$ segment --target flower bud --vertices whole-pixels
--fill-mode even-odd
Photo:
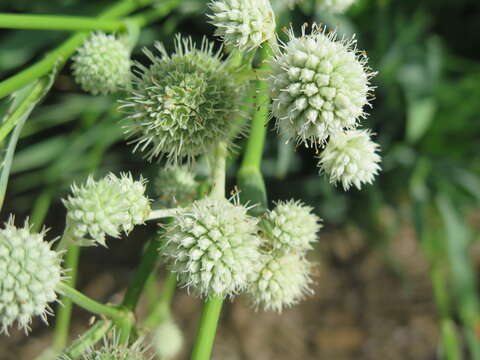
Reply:
[[[32,317],[39,316],[46,322],[46,315],[52,313],[48,303],[57,300],[56,287],[62,279],[61,255],[51,249],[51,243],[44,241],[45,231],[38,233],[32,233],[27,222],[20,228],[15,227],[12,218],[5,225],[5,229],[0,229],[0,332],[8,332],[8,328],[15,322],[28,333]]]
[[[190,287],[202,296],[231,296],[244,289],[248,281],[248,276],[252,273],[259,254],[257,248],[259,244],[259,239],[256,235],[257,229],[257,220],[247,214],[247,209],[240,205],[232,203],[225,199],[218,199],[206,198],[194,202],[190,207],[181,210],[168,226],[165,233],[165,244],[161,250],[168,260],[171,270],[176,274],[181,285]]]
[[[153,336],[153,347],[158,357],[166,360],[174,358],[181,350],[184,342],[182,333],[176,323],[171,320],[167,320],[160,323],[154,331]]]
[[[128,85],[131,75],[130,68],[131,64],[130,59],[130,52],[125,43],[117,39],[113,35],[109,35],[99,32],[94,34],[88,39],[83,44],[77,51],[77,54],[72,58],[73,62],[72,67],[75,80],[84,90],[93,94],[110,94]]]
[[[184,206],[190,203],[195,198],[198,184],[193,173],[187,168],[187,167],[181,166],[169,166],[161,169],[155,181],[155,185],[156,193],[158,194],[160,202],[166,207]]]
[[[87,237],[92,240],[91,243],[98,243],[104,246],[106,234],[118,239],[121,231],[128,233],[136,225],[141,224],[147,219],[150,212],[150,201],[145,195],[145,184],[143,180],[133,181],[131,174],[123,174],[119,179],[111,173],[97,182],[91,176],[83,186],[72,185],[72,195],[63,201],[68,211],[67,216],[68,225],[72,227],[74,237],[78,239]]]
[[[379,163],[381,159],[377,153],[378,149],[378,145],[370,139],[370,135],[368,131],[364,130],[349,130],[335,135],[330,138],[325,148],[320,155],[318,164],[322,172],[329,176],[331,184],[341,183],[344,189],[347,190],[354,184],[357,189],[361,189],[361,184],[366,183],[371,184],[380,170]]]

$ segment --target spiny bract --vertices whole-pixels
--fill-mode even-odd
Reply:
[[[131,67],[130,52],[125,43],[120,40],[116,39],[114,35],[109,35],[100,32],[94,34],[88,39],[83,44],[77,51],[77,54],[72,58],[73,62],[72,66],[75,79],[82,89],[93,94],[107,94],[115,92],[120,89],[127,86],[131,77],[130,65]]]
[[[79,240],[86,237],[90,238],[92,243],[96,242],[105,246],[105,236],[119,237],[121,231],[128,233],[135,225],[142,224],[147,218],[150,212],[150,201],[145,195],[145,184],[143,180],[133,181],[131,174],[122,174],[120,178],[110,174],[97,182],[91,176],[83,186],[72,185],[72,195],[63,201],[68,211],[67,216],[67,224],[72,227],[74,236]]]
[[[185,166],[168,166],[160,170],[155,181],[155,186],[156,192],[162,205],[167,207],[184,206],[191,202],[195,197],[198,184],[193,173]]]
[[[312,291],[309,286],[312,281],[310,278],[310,270],[311,266],[304,256],[296,253],[290,253],[280,254],[272,252],[262,255],[258,264],[251,284],[248,289],[248,294],[256,307],[261,307],[267,311],[275,311],[280,312],[285,308],[290,307],[296,304]]]
[[[369,80],[372,75],[366,65],[367,59],[364,54],[357,52],[355,45],[355,40],[345,41],[337,41],[335,33],[326,33],[324,29],[314,25],[311,34],[306,35],[304,25],[301,37],[295,37],[293,30],[289,31],[289,42],[282,45],[283,49],[272,59],[272,73],[269,79],[273,100],[272,111],[277,120],[277,127],[288,136],[306,145],[322,143],[331,135],[345,128],[352,128],[356,126],[359,118],[364,117],[363,107],[369,103]]]
[[[215,35],[221,36],[226,44],[243,50],[251,50],[257,48],[264,42],[275,37],[275,17],[269,0],[221,0],[219,1],[212,1],[209,5],[213,13],[209,16],[212,24],[216,26]]]
[[[356,0],[317,0],[318,6],[319,11],[324,11],[329,12],[333,14],[337,14],[345,12]]]
[[[153,333],[152,346],[156,353],[159,358],[165,360],[174,358],[181,351],[183,344],[183,335],[176,323],[171,320],[166,320],[159,324]]]
[[[48,303],[57,300],[56,288],[62,278],[61,258],[60,254],[50,249],[52,244],[44,241],[45,232],[37,233],[31,233],[27,221],[23,228],[15,228],[12,217],[5,225],[5,229],[0,229],[0,332],[8,332],[8,328],[16,321],[19,327],[28,332],[32,317],[39,316],[46,322],[46,315],[52,313]]]
[[[258,251],[259,239],[256,235],[257,230],[256,226],[257,220],[247,214],[247,209],[240,205],[234,204],[225,199],[218,199],[206,198],[194,202],[190,207],[182,209],[167,228],[165,235],[165,244],[161,251],[167,257],[172,271],[177,274],[181,284],[190,287],[201,295],[208,296],[220,295],[224,296],[233,295],[244,288],[258,258]]]
[[[377,153],[378,149],[378,145],[370,139],[370,133],[365,130],[348,130],[350,131],[341,132],[330,138],[325,148],[320,155],[318,164],[322,172],[329,176],[330,182],[334,184],[341,183],[344,189],[347,190],[353,185],[359,190],[363,183],[372,183],[376,174],[380,171],[379,163],[381,159]]]
[[[169,56],[161,43],[155,45],[161,56],[156,56],[148,50],[144,51],[152,63],[149,68],[137,63],[138,70],[130,96],[121,107],[128,115],[124,122],[124,128],[128,137],[132,137],[135,144],[134,150],[146,151],[146,155],[149,160],[164,154],[170,163],[175,163],[184,158],[191,160],[197,155],[206,153],[217,141],[226,139],[237,109],[240,87],[236,85],[224,62],[220,61],[220,52],[213,53],[213,43],[209,43],[204,37],[200,49],[196,49],[191,38],[181,39],[178,35],[175,41],[175,53]]]
[[[317,234],[321,227],[320,218],[312,212],[313,208],[304,204],[300,201],[289,200],[285,202],[279,201],[273,210],[268,211],[263,222],[264,226],[264,234],[268,239],[267,246],[275,250],[279,250],[285,252],[300,252],[311,249],[312,245],[317,239]]]

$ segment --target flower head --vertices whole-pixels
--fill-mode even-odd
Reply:
[[[251,50],[257,48],[264,42],[275,37],[275,17],[269,0],[214,0],[208,4],[213,13],[209,16],[213,25],[217,28],[215,34],[222,37],[226,45],[236,47],[242,50]]]
[[[67,220],[73,231],[74,236],[79,239],[88,237],[93,241],[105,246],[105,236],[119,237],[121,231],[128,233],[135,225],[142,224],[151,212],[149,199],[145,195],[145,184],[143,180],[134,181],[130,174],[124,174],[119,178],[111,174],[96,182],[91,176],[83,186],[72,185],[72,195],[63,201],[68,211]]]
[[[160,359],[170,359],[175,357],[181,350],[184,342],[182,333],[176,323],[171,320],[166,320],[161,323],[154,331],[153,335],[152,344],[155,351],[157,355]]]
[[[321,227],[320,218],[312,212],[313,208],[305,205],[299,201],[290,200],[285,202],[279,201],[273,210],[267,212],[263,224],[264,235],[268,240],[267,244],[271,249],[286,252],[302,252],[311,248],[312,244],[317,240],[317,234]]]
[[[309,287],[312,281],[310,277],[310,271],[311,265],[305,257],[295,253],[290,253],[280,254],[273,252],[262,254],[254,273],[253,280],[247,291],[252,301],[257,307],[261,306],[264,310],[281,312],[285,308],[290,307],[296,304],[312,291]]]
[[[52,313],[48,303],[57,300],[56,287],[62,279],[61,255],[51,249],[51,243],[44,241],[45,232],[37,233],[32,233],[27,222],[20,228],[15,227],[11,218],[0,231],[0,332],[8,332],[8,328],[15,322],[27,332],[33,316],[40,316],[46,323],[46,315]]]
[[[235,84],[224,63],[220,59],[220,52],[213,53],[213,45],[204,39],[200,48],[196,48],[191,38],[182,39],[178,36],[175,41],[175,53],[169,56],[162,44],[157,43],[156,47],[161,56],[159,57],[146,50],[146,54],[152,63],[149,68],[137,63],[139,71],[129,98],[121,107],[129,114],[124,121],[124,128],[127,136],[134,138],[131,142],[136,144],[134,150],[146,151],[146,156],[150,159],[163,155],[173,164],[183,158],[192,159],[197,155],[206,153],[217,142],[226,138],[232,125],[231,119],[238,110],[239,87]]]
[[[333,14],[337,14],[345,12],[356,0],[318,0],[317,2],[319,11],[323,11],[332,13]]]
[[[174,207],[178,205],[183,206],[191,202],[195,197],[198,184],[193,173],[186,166],[167,166],[159,171],[158,175],[155,181],[156,194],[158,194],[160,202],[167,207]]]
[[[256,235],[257,230],[256,226],[257,220],[247,214],[247,209],[240,205],[234,204],[225,199],[218,199],[206,198],[194,202],[190,207],[182,209],[167,228],[165,235],[165,244],[161,251],[168,259],[171,270],[176,273],[181,284],[190,287],[200,294],[206,296],[220,295],[222,296],[233,295],[244,288],[258,258],[258,251],[259,239]]]
[[[353,185],[360,190],[362,183],[372,183],[375,176],[380,170],[379,163],[381,159],[377,152],[378,150],[378,145],[370,139],[370,133],[365,130],[349,130],[347,131],[338,133],[330,138],[325,148],[320,155],[318,164],[322,172],[329,176],[330,182],[334,184],[341,183],[344,189],[347,190]]]
[[[109,35],[99,32],[94,34],[84,42],[82,46],[77,50],[77,54],[73,58],[73,74],[77,83],[82,87],[82,89],[93,94],[107,94],[112,93],[128,85],[131,75],[130,68],[131,64],[130,59],[130,52],[125,43],[117,39],[113,35]]]
[[[369,80],[372,75],[366,66],[367,60],[366,56],[355,49],[355,40],[345,41],[337,41],[335,33],[328,33],[314,24],[312,34],[306,35],[304,26],[301,37],[295,37],[292,30],[289,31],[289,42],[283,45],[283,50],[272,59],[272,74],[269,79],[273,100],[272,112],[277,119],[277,127],[287,135],[307,145],[314,143],[323,143],[331,135],[345,128],[354,128],[357,124],[359,118],[364,117],[363,107],[369,103]]]

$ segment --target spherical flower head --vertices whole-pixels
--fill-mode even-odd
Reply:
[[[247,214],[247,209],[243,206],[235,204],[225,199],[206,198],[194,202],[190,207],[182,209],[167,228],[165,235],[165,244],[161,251],[168,259],[171,271],[175,272],[181,284],[193,289],[197,293],[204,296],[232,296],[247,286],[248,277],[253,270],[259,254],[257,248],[259,244],[259,239],[256,235],[257,229],[257,220]]]
[[[257,308],[261,307],[266,311],[275,311],[280,312],[284,309],[295,305],[307,295],[313,293],[309,286],[312,282],[310,275],[311,265],[306,258],[297,253],[286,253],[282,254],[271,252],[262,255],[254,273],[253,280],[248,289],[248,293],[252,301]]]
[[[365,130],[348,130],[350,131],[341,132],[333,136],[331,136],[325,148],[320,155],[318,164],[322,172],[329,176],[330,183],[334,184],[341,183],[344,189],[347,190],[353,185],[359,190],[364,183],[371,184],[380,170],[379,163],[381,159],[377,152],[379,146],[370,139],[370,133]]]
[[[365,116],[363,110],[364,106],[369,104],[370,89],[369,80],[372,74],[366,66],[367,60],[366,56],[355,49],[355,39],[348,41],[337,41],[335,33],[328,33],[314,24],[311,34],[306,35],[304,25],[301,37],[295,37],[292,30],[289,31],[289,42],[282,45],[283,49],[272,59],[272,73],[269,80],[273,100],[272,111],[277,120],[277,127],[288,136],[307,146],[325,142],[328,136],[346,128],[354,128],[358,124],[358,119]]]
[[[114,174],[110,174],[97,182],[91,176],[83,186],[72,185],[72,195],[63,201],[68,211],[67,216],[68,226],[72,227],[74,237],[78,239],[90,239],[86,244],[92,244],[96,242],[104,246],[106,234],[115,238],[120,236],[121,231],[128,233],[136,225],[144,223],[150,212],[150,201],[145,195],[145,182],[141,179],[135,182],[130,174],[123,174],[118,178]]]
[[[236,85],[224,62],[220,61],[220,52],[213,53],[213,45],[204,39],[200,48],[196,48],[191,38],[182,39],[178,36],[175,41],[175,53],[169,56],[162,44],[157,43],[156,47],[162,56],[158,57],[146,49],[145,53],[152,62],[149,68],[137,63],[139,70],[130,96],[121,107],[128,115],[124,122],[124,128],[127,136],[133,138],[131,142],[135,144],[134,151],[138,150],[145,151],[149,160],[159,156],[166,156],[169,163],[176,163],[183,158],[191,160],[197,155],[206,153],[220,140],[226,139],[232,124],[232,119],[238,111],[238,102],[240,87]]]
[[[57,299],[56,288],[62,278],[61,255],[51,249],[51,243],[44,241],[45,232],[37,233],[32,233],[27,222],[22,228],[15,228],[12,217],[0,231],[0,332],[8,333],[8,328],[15,322],[28,333],[30,324],[33,316],[40,316],[46,323],[46,315],[52,313],[49,304]]]
[[[267,244],[272,250],[286,252],[302,252],[312,248],[312,244],[317,240],[317,234],[321,227],[321,219],[312,212],[313,208],[304,204],[300,201],[289,200],[285,202],[279,201],[273,210],[267,212],[265,218],[262,223],[265,236],[268,240]]]
[[[219,0],[210,2],[209,6],[213,13],[209,15],[212,24],[216,27],[215,35],[222,37],[225,44],[231,46],[244,50],[251,50],[257,48],[264,42],[275,37],[275,16],[269,0]]]
[[[195,197],[198,183],[195,179],[195,175],[185,166],[168,166],[160,170],[155,181],[156,194],[158,194],[160,202],[167,207],[184,206],[190,203]]]
[[[82,89],[95,95],[100,94],[108,94],[113,93],[128,85],[131,76],[130,65],[131,67],[130,52],[125,43],[114,36],[99,32],[94,34],[84,42],[82,46],[77,50],[77,54],[72,58],[73,62],[72,67],[75,80],[82,88]]]
[[[328,12],[334,14],[339,14],[344,12],[356,1],[354,0],[317,0],[319,12],[320,11],[324,12],[322,11]]]
[[[152,342],[153,347],[157,355],[161,359],[171,359],[178,355],[182,348],[184,342],[182,333],[176,323],[171,320],[167,320],[160,323],[154,331]]]

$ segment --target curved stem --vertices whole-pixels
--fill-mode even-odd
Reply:
[[[121,21],[77,16],[49,15],[17,14],[12,14],[0,13],[0,28],[23,29],[54,30],[62,30],[85,31],[93,30],[114,31],[123,30],[126,24]]]
[[[112,326],[112,322],[107,320],[100,320],[88,330],[78,339],[69,346],[63,354],[69,359],[75,359],[81,355],[85,350],[94,345],[103,338],[103,337]]]

